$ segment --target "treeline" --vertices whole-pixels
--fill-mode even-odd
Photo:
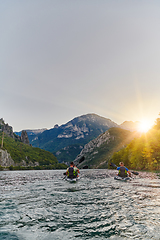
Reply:
[[[152,129],[147,132],[142,134],[140,138],[136,138],[129,143],[126,148],[121,149],[119,152],[115,152],[112,157],[112,161],[117,165],[119,165],[119,161],[123,161],[126,167],[133,169],[142,170],[160,170],[160,118],[156,119],[156,122]]]
[[[66,169],[66,164],[60,163],[53,165],[36,166],[35,167],[29,166],[23,167],[25,166],[14,166],[12,165],[8,167],[2,167],[0,164],[0,171],[3,171],[5,168],[5,170],[7,169],[11,171],[18,170],[49,170],[62,169]]]

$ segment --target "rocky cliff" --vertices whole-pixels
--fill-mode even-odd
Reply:
[[[74,162],[78,167],[82,168],[87,165],[90,168],[105,168],[107,167],[107,163],[112,156],[114,152],[119,150],[124,147],[135,137],[136,137],[136,134],[127,130],[122,129],[118,128],[111,128],[104,133],[100,135],[95,139],[94,139],[85,145],[78,156],[75,158]],[[81,157],[84,157],[84,161],[82,162],[79,160],[83,158]]]
[[[21,136],[21,141],[25,144],[30,145],[28,135],[26,131],[22,131]]]
[[[17,132],[13,132],[20,137],[21,137],[22,133],[22,131],[26,131],[28,136],[29,142],[31,143],[33,139],[36,139],[38,137],[36,136],[42,133],[48,129],[46,128],[42,128],[44,129],[32,129],[34,130],[30,129],[24,130]]]
[[[15,164],[9,153],[8,154],[7,150],[4,150],[0,149],[0,165],[4,167],[7,167],[13,165],[14,167]]]
[[[86,156],[86,154],[90,153],[94,154],[93,155],[98,153],[98,149],[102,144],[106,142],[109,143],[111,139],[112,136],[112,139],[115,139],[113,138],[115,137],[110,135],[109,131],[106,131],[106,132],[102,134],[95,139],[89,142],[89,143],[85,145],[83,149],[80,153],[75,160],[75,162],[76,164],[79,160],[80,158],[81,160],[82,156]],[[94,150],[97,149],[96,151]]]
[[[21,142],[25,144],[30,145],[28,135],[26,131],[22,131],[21,134],[21,136],[16,135],[13,131],[13,130],[12,126],[9,126],[8,123],[6,124],[3,119],[2,117],[0,120],[0,132],[4,132],[7,136],[12,137],[10,138],[21,140]]]
[[[12,127],[5,123],[3,119],[0,119],[0,143],[1,147],[0,152],[0,170],[7,170],[9,166],[10,171],[11,170],[36,169],[63,169],[67,166],[63,164],[59,164],[57,158],[51,153],[46,151],[39,148],[33,148],[30,144],[28,138],[27,132],[26,131],[22,131],[21,136],[18,136],[14,133],[13,132]]]
[[[112,127],[118,127],[118,125],[114,122],[107,118],[102,117],[95,114],[87,114],[75,118],[67,123],[60,126],[56,125],[52,129],[45,131],[42,133],[37,135],[30,143],[31,143],[33,147],[39,147],[48,151],[52,152],[56,156],[60,163],[61,162],[68,162],[74,159],[80,152],[84,145],[90,141],[106,131],[107,130]]]
[[[5,124],[5,123],[2,117],[0,120],[0,131],[3,132],[9,136],[13,138],[14,138],[13,129],[12,127],[7,124],[9,123]]]
[[[26,160],[22,160],[21,162],[17,163],[15,163],[13,159],[12,159],[10,155],[7,151],[8,150],[4,150],[0,149],[0,166],[4,167],[17,166],[30,167],[30,166],[32,167],[39,166],[39,163],[38,162],[34,162],[34,163],[31,161],[30,160],[28,164],[27,161],[26,163],[27,157],[26,155]]]

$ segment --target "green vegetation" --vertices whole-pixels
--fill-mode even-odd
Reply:
[[[61,169],[65,169],[68,167],[64,164],[61,164],[59,163],[55,165],[51,165],[35,166],[34,167],[30,166],[25,167],[23,166],[12,166],[12,165],[9,167],[8,168],[10,171],[15,170],[46,170]],[[4,169],[3,168],[1,169],[0,170],[0,171]]]
[[[160,118],[156,119],[156,123],[152,129],[146,133],[141,135],[142,136],[133,140],[128,144],[126,148],[124,148],[118,152],[115,152],[112,157],[112,161],[117,165],[118,165],[120,161],[123,161],[127,167],[134,169],[141,170],[160,170]]]
[[[0,164],[0,171],[3,171],[3,168]]]
[[[74,160],[80,152],[82,150],[82,146],[77,144],[73,145],[70,145],[62,149],[61,148],[58,152],[60,153],[57,156],[58,159],[60,159],[59,162],[69,162]],[[54,155],[56,155],[56,152],[53,152]]]
[[[11,157],[17,165],[17,167],[10,166],[10,170],[24,170],[29,169],[27,170],[34,169],[65,169],[66,167],[66,165],[64,164],[60,164],[55,156],[51,153],[47,151],[43,150],[39,148],[35,148],[28,145],[22,143],[20,140],[9,137],[5,134],[4,133],[3,150],[7,150],[8,153],[10,153]],[[26,167],[19,166],[22,160],[25,160],[26,164],[32,166]],[[2,131],[0,134],[0,144],[2,141]],[[38,165],[39,163],[39,166],[35,166]],[[35,163],[37,162],[38,164]],[[29,163],[34,163],[32,164]]]
[[[117,124],[108,119],[99,116],[95,114],[88,114],[76,118],[72,120],[66,124],[62,125],[57,128],[53,128],[49,130],[45,131],[40,134],[36,134],[36,138],[34,134],[34,141],[33,139],[33,135],[29,135],[29,139],[33,146],[36,147],[46,150],[54,154],[58,151],[62,153],[58,155],[56,155],[59,162],[69,162],[76,158],[76,157],[80,152],[81,151],[80,146],[84,146],[86,144],[90,141],[97,137],[102,133],[109,129],[110,127],[117,126]],[[79,137],[78,132],[79,131],[83,131],[81,132],[83,136],[84,137]],[[57,137],[61,135],[68,135],[71,137]],[[83,130],[83,128],[87,128],[87,131]],[[68,149],[65,150],[66,146]]]
[[[107,141],[101,145],[100,146],[93,149],[92,151],[85,154],[85,161],[80,164],[79,166],[82,168],[86,165],[90,168],[108,168],[108,163],[112,156],[114,152],[116,152],[128,145],[127,144],[131,142],[132,139],[136,136],[137,136],[136,133],[130,132],[130,131],[119,128],[110,128],[108,131],[110,135],[111,136],[109,140],[105,140]]]

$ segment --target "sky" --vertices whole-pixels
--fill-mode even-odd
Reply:
[[[147,119],[154,123],[160,112],[160,27],[160,1],[151,0],[40,0],[0,0],[0,92],[1,110],[0,118],[13,127],[14,132],[26,129],[52,128],[56,124],[60,125],[66,123],[76,117],[88,113],[94,113],[110,119],[119,124],[125,121],[139,121]]]

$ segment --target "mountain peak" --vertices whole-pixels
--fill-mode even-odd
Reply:
[[[57,157],[59,161],[73,160],[79,153],[82,149],[84,145],[90,141],[106,131],[107,130],[112,127],[119,127],[118,124],[107,118],[105,118],[93,113],[88,113],[90,114],[87,114],[76,117],[65,124],[58,126],[57,124],[51,129],[43,132],[43,133],[35,135],[35,136],[30,143],[35,147],[39,147],[43,149],[47,150],[55,154]],[[29,138],[31,139],[30,136],[29,134]]]

